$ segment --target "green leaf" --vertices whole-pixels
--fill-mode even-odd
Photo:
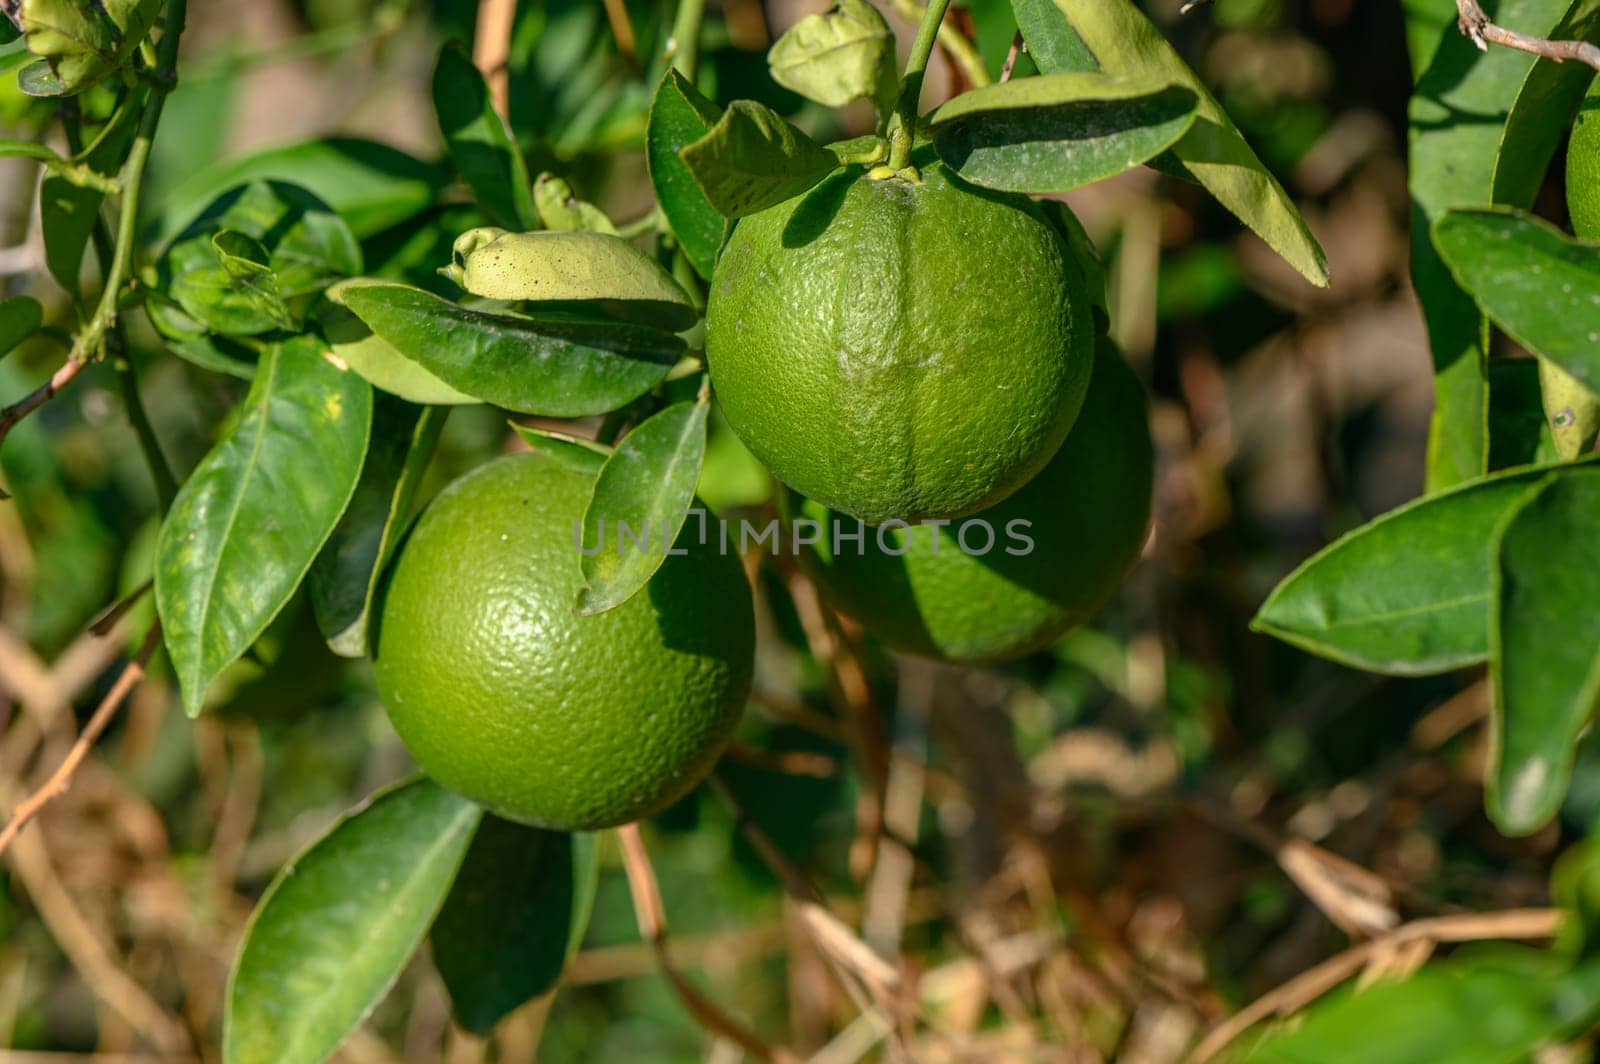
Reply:
[[[555,987],[564,967],[583,940],[593,903],[598,877],[597,835],[546,832],[485,814],[430,934],[434,962],[449,992],[454,1018],[465,1029],[486,1038],[503,1016]]]
[[[590,231],[549,231],[514,233],[487,226],[469,231],[456,240],[448,275],[472,295],[491,300],[529,304],[532,311],[563,309],[593,312],[674,332],[691,327],[700,317],[687,294],[655,260],[619,236]]]
[[[974,184],[1008,191],[1038,193],[1066,191],[1116,174],[1151,159],[1182,137],[1194,123],[1198,100],[1192,90],[1148,77],[1119,78],[1093,73],[1058,73],[1015,80],[969,91],[944,104],[931,118],[934,146],[941,158]]]
[[[1439,28],[1440,42],[1418,84],[1409,109],[1410,188],[1413,202],[1412,278],[1424,311],[1435,371],[1435,409],[1430,429],[1427,486],[1430,492],[1480,476],[1488,465],[1488,327],[1469,297],[1454,282],[1430,239],[1431,225],[1451,207],[1488,205],[1495,198],[1497,161],[1513,101],[1535,61],[1532,55],[1500,46],[1481,51],[1452,24]],[[1542,37],[1560,22],[1571,0],[1503,0],[1494,13],[1497,24]]]
[[[79,294],[83,259],[104,199],[104,193],[75,184],[60,176],[47,173],[40,187],[40,219],[46,254],[46,264],[52,276],[71,294]],[[136,91],[130,93],[95,139],[82,154],[84,164],[96,172],[109,177],[116,174],[123,164],[142,118],[146,92]]]
[[[361,476],[345,512],[308,573],[308,587],[315,618],[331,649],[347,658],[366,655],[372,606],[381,574],[411,514],[412,503],[448,413],[447,407],[422,407],[382,394],[375,396],[370,440]]]
[[[415,951],[444,900],[482,814],[479,808],[423,777],[383,791],[348,815],[279,872],[252,916],[228,984],[223,1039],[224,1064],[320,1064],[385,995]]]
[[[1498,326],[1530,352],[1554,362],[1591,390],[1600,389],[1600,245],[1576,240],[1530,214],[1506,208],[1449,210],[1433,226],[1433,242],[1458,284]]]
[[[450,387],[476,399],[518,412],[555,417],[577,417],[607,412],[635,399],[660,383],[685,347],[677,336],[638,324],[567,319],[542,319],[470,310],[409,286],[360,280],[339,285],[328,294],[361,318],[374,333]]]
[[[224,229],[212,236],[212,244],[220,263],[223,275],[232,282],[234,290],[254,309],[281,329],[293,329],[296,324],[280,294],[276,278],[268,264],[269,253],[257,240],[236,230]]]
[[[419,160],[385,144],[352,138],[333,138],[303,141],[267,149],[202,170],[182,182],[159,205],[154,241],[163,244],[188,227],[219,195],[231,188],[258,181],[286,181],[304,188],[342,217],[356,237],[363,240],[404,221],[427,207],[446,184],[448,176],[442,167]]]
[[[674,69],[669,69],[659,84],[650,109],[646,135],[646,158],[649,176],[660,206],[688,261],[702,278],[709,282],[728,223],[707,198],[679,151],[707,135],[719,118],[718,109]]]
[[[162,289],[201,327],[224,335],[245,336],[294,327],[330,282],[361,271],[361,250],[342,218],[304,189],[283,183],[258,181],[225,193],[172,243],[157,265]],[[217,244],[218,233],[235,232]]]
[[[1100,68],[1094,57],[1067,19],[1061,8],[1052,0],[1011,0],[1017,23],[1031,55],[1040,71],[1046,74],[1060,72],[1097,72]]]
[[[1490,465],[1493,472],[1530,464],[1554,464],[1558,459],[1549,425],[1541,410],[1540,361],[1535,359],[1496,358],[1489,361],[1490,381]]]
[[[1528,206],[1533,203],[1554,156],[1580,106],[1586,88],[1595,76],[1583,63],[1561,63],[1541,58],[1528,69],[1509,110],[1496,152],[1492,182],[1492,200],[1496,203]],[[1600,28],[1600,0],[1576,0],[1550,34],[1553,40],[1594,40]]]
[[[1252,628],[1334,661],[1370,671],[1407,676],[1435,674],[1486,660],[1489,649],[1488,624],[1494,565],[1494,535],[1500,521],[1519,503],[1525,491],[1549,472],[1545,466],[1495,475],[1409,503],[1351,532],[1313,556],[1280,583],[1252,621]]]
[[[502,118],[493,107],[486,81],[458,42],[450,42],[442,48],[433,78],[433,98],[440,126],[449,154],[489,215],[501,225],[528,230],[539,225],[527,167]]]
[[[839,166],[838,158],[769,108],[753,101],[736,100],[704,136],[681,149],[679,153],[710,204],[726,218],[738,218],[763,210],[805,192]]]
[[[336,301],[347,287],[363,282],[354,281],[329,289],[330,305],[324,310],[319,323],[322,334],[329,342],[334,358],[365,379],[376,388],[416,404],[425,405],[458,405],[477,404],[479,400],[449,386],[423,366],[377,335],[359,318]]]
[[[580,614],[598,614],[622,604],[646,586],[673,546],[692,506],[705,449],[709,393],[703,390],[699,401],[672,405],[644,421],[624,438],[603,466],[583,521],[584,550],[580,559],[586,587],[578,594],[577,609]]]
[[[860,98],[875,98],[881,114],[891,107],[899,85],[894,66],[894,36],[883,16],[867,0],[838,0],[828,12],[809,14],[799,20],[772,45],[766,59],[775,82],[826,107],[838,107]]]
[[[1485,800],[1491,816],[1504,833],[1522,835],[1539,829],[1556,813],[1568,787],[1578,734],[1588,726],[1600,701],[1600,570],[1594,563],[1600,552],[1600,470],[1584,469],[1557,474],[1525,490],[1521,504],[1508,515],[1498,537],[1490,638],[1490,668],[1494,738]]]
[[[1428,965],[1407,979],[1339,990],[1310,1008],[1300,1021],[1261,1040],[1240,1058],[1254,1064],[1411,1064],[1431,1060],[1461,1064],[1508,1064],[1535,1059],[1536,1051],[1582,1032],[1600,1007],[1600,964],[1592,961],[1569,968],[1565,959],[1552,951],[1503,947]]]
[[[1197,97],[1197,118],[1188,131],[1171,150],[1201,185],[1313,284],[1326,287],[1328,278],[1324,253],[1310,233],[1292,200],[1261,162],[1200,79],[1131,0],[1052,0],[1097,61],[1099,69],[1108,75],[1159,80],[1189,88]],[[1042,73],[1056,73],[1036,54]]]
[[[0,301],[0,358],[9,353],[38,330],[42,324],[43,314],[41,303],[31,297],[19,295]]]
[[[291,597],[342,514],[357,484],[368,442],[372,405],[370,388],[363,380],[332,365],[315,339],[302,336],[267,349],[234,430],[205,457],[181,489],[160,531],[154,593],[168,648],[189,715],[199,714],[211,681],[253,644]]]

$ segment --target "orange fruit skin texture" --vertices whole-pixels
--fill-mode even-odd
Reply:
[[[1008,499],[977,515],[995,530],[995,547],[982,556],[964,553],[958,540],[961,523],[881,529],[892,554],[881,549],[873,530],[867,530],[864,551],[848,540],[834,553],[831,522],[846,520],[848,533],[856,531],[855,523],[790,493],[784,498],[787,514],[822,522],[822,543],[803,549],[798,559],[829,602],[897,651],[960,663],[1004,659],[1037,650],[1095,614],[1112,596],[1140,554],[1150,519],[1154,459],[1143,387],[1108,340],[1100,342],[1084,407],[1062,447],[1042,472]],[[1035,541],[1031,554],[1007,555],[1006,546],[1022,547],[1006,535],[1009,521],[1031,521],[1024,533]],[[967,539],[976,551],[985,544],[986,535],[974,528]]]
[[[841,170],[804,195],[739,221],[717,266],[707,305],[706,355],[717,397],[729,423],[749,448],[779,479],[804,495],[870,523],[967,515],[999,502],[1034,476],[1053,455],[1077,416],[1092,365],[1093,326],[1085,282],[1060,236],[1031,200],[970,187],[934,160],[922,168],[922,183],[864,178],[859,167]]]
[[[429,505],[405,541],[387,582],[373,654],[378,689],[391,721],[416,762],[437,781],[508,819],[551,830],[588,830],[628,823],[659,811],[691,790],[710,771],[742,711],[752,681],[754,625],[751,591],[736,557],[698,546],[691,533],[675,544],[689,554],[668,557],[644,590],[620,606],[595,616],[577,616],[573,604],[583,584],[574,534],[588,504],[601,456],[574,445],[551,440],[533,452],[493,460],[453,482]]]
[[[1569,142],[1567,162],[1566,187],[1569,210],[1574,233],[1581,238],[1600,241],[1600,77],[1596,77],[1584,99]]]

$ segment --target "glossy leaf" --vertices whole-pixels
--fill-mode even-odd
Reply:
[[[315,339],[303,337],[271,347],[263,358],[236,425],[189,476],[164,522],[158,542],[155,594],[167,646],[189,715],[200,713],[209,684],[258,638],[291,597],[342,514],[357,484],[368,442],[372,391],[363,380],[332,365]]]
[[[1600,700],[1600,570],[1593,561],[1600,555],[1600,469],[1566,470],[1528,489],[1520,505],[1509,516],[1499,534],[1490,639],[1491,704],[1495,739],[1487,792],[1487,808],[1502,832],[1521,835],[1538,830],[1556,813],[1566,792],[1579,733],[1591,722]]]
[[[1541,407],[1540,361],[1535,359],[1497,358],[1490,360],[1490,466],[1492,471],[1501,471],[1524,465],[1556,463],[1558,458],[1550,428]]]
[[[519,229],[532,229],[539,224],[526,165],[501,116],[494,109],[485,79],[460,44],[452,42],[442,49],[433,77],[433,97],[441,131],[450,155],[486,211],[500,224]]]
[[[485,814],[430,934],[434,962],[449,992],[454,1018],[464,1029],[487,1037],[501,1018],[528,1001],[555,988],[564,967],[582,941],[593,904],[598,875],[597,836],[585,833],[569,834],[539,830]]]
[[[1447,26],[1439,30],[1440,41],[1410,103],[1409,176],[1413,205],[1412,278],[1423,308],[1435,371],[1435,409],[1430,429],[1427,486],[1432,491],[1475,478],[1487,470],[1488,324],[1450,275],[1430,238],[1431,226],[1451,207],[1489,205],[1495,194],[1497,156],[1514,99],[1534,63],[1534,56],[1508,48],[1478,49],[1467,36]],[[1505,0],[1494,13],[1498,25],[1543,36],[1561,21],[1571,0]]]
[[[348,815],[279,872],[253,914],[228,985],[222,1054],[225,1064],[320,1064],[383,997],[416,949],[445,898],[482,815],[478,807],[423,777],[383,791]]]
[[[1265,168],[1220,105],[1165,38],[1131,0],[1052,0],[1106,75],[1167,81],[1193,90],[1198,101],[1196,122],[1171,150],[1200,184],[1314,285],[1328,285],[1326,260],[1293,202],[1272,174]],[[1042,73],[1055,73],[1036,52]]]
[[[409,519],[415,495],[449,410],[443,407],[422,407],[382,394],[375,396],[370,441],[359,482],[347,508],[308,574],[308,588],[316,621],[331,649],[347,658],[366,655],[371,610],[381,574]]]
[[[1094,73],[1058,73],[1020,79],[972,90],[946,103],[931,118],[935,149],[943,160],[974,184],[1009,191],[1039,193],[1066,191],[1109,177],[1151,159],[1182,137],[1194,123],[1197,98],[1192,90],[1146,77],[1116,78]]]
[[[1518,89],[1507,116],[1495,154],[1492,199],[1496,203],[1530,206],[1594,76],[1583,64],[1538,60],[1531,66]],[[1594,40],[1600,30],[1600,0],[1575,0],[1559,23],[1550,31],[1552,39],[1573,40]]]
[[[1448,212],[1434,224],[1433,241],[1458,284],[1472,297],[1493,322],[1532,353],[1556,363],[1592,390],[1600,389],[1600,245],[1578,241],[1532,215],[1509,209],[1461,209]]]
[[[824,106],[838,107],[860,98],[875,98],[881,110],[892,107],[898,86],[894,64],[895,57],[894,36],[883,16],[866,0],[839,0],[830,11],[807,14],[788,29],[771,47],[767,57],[771,74],[775,82]]]
[[[32,297],[19,295],[0,301],[0,358],[9,353],[40,328],[43,318],[42,305]]]
[[[739,218],[781,203],[808,190],[839,166],[838,158],[772,110],[755,101],[736,100],[706,134],[678,152],[711,205],[726,218]]]
[[[1240,1058],[1253,1064],[1328,1064],[1411,1064],[1431,1060],[1461,1064],[1508,1064],[1535,1059],[1536,1051],[1581,1032],[1600,1010],[1600,962],[1590,961],[1569,968],[1565,957],[1547,950],[1503,947],[1428,965],[1406,979],[1341,989],[1310,1008],[1296,1023],[1264,1038]]]
[[[334,280],[361,272],[361,250],[350,230],[337,214],[302,188],[278,182],[256,182],[225,193],[173,242],[158,264],[163,287],[190,318],[207,330],[242,337],[294,326],[315,298]]]
[[[710,394],[704,392],[698,402],[671,405],[643,422],[623,439],[603,466],[583,520],[584,546],[580,562],[586,586],[578,596],[577,609],[580,614],[598,614],[622,604],[645,587],[674,545],[691,509],[704,455]]]
[[[287,181],[304,188],[342,217],[355,236],[363,240],[401,222],[427,207],[448,181],[444,169],[378,142],[349,138],[332,138],[302,141],[263,150],[207,168],[186,179],[160,202],[155,238],[163,243],[185,229],[224,191],[256,181]]]
[[[662,381],[685,345],[672,334],[636,324],[565,319],[538,319],[505,313],[492,314],[465,308],[409,286],[362,280],[339,285],[329,294],[359,317],[378,336],[452,388],[477,399],[519,412],[557,417],[576,417],[607,412],[635,399]]]
[[[233,289],[247,301],[250,306],[280,328],[293,329],[296,323],[285,304],[269,262],[269,253],[256,239],[235,230],[223,229],[211,238],[224,277],[232,283]]]
[[[1018,27],[1039,70],[1044,74],[1075,71],[1094,72],[1100,69],[1095,58],[1054,0],[1011,0]]]
[[[673,331],[690,328],[700,316],[682,287],[651,257],[620,236],[588,231],[550,231],[514,233],[488,226],[466,232],[455,242],[449,276],[468,292],[485,299],[536,304],[530,310],[557,308],[584,310]]]
[[[1488,625],[1494,565],[1494,534],[1501,521],[1549,470],[1536,467],[1492,476],[1402,506],[1353,531],[1313,556],[1278,585],[1252,621],[1252,627],[1319,655],[1360,669],[1396,675],[1428,675],[1484,661],[1489,651]]]
[[[646,158],[650,179],[662,211],[689,262],[702,279],[709,281],[728,223],[707,198],[679,151],[706,136],[719,119],[718,109],[674,69],[669,69],[659,84],[650,109],[646,135]]]
[[[335,301],[322,314],[320,323],[322,335],[329,341],[333,357],[366,380],[376,388],[416,404],[427,405],[463,405],[479,403],[477,399],[449,386],[423,366],[377,335],[359,318]],[[337,286],[330,290],[330,299],[336,300],[347,286]]]

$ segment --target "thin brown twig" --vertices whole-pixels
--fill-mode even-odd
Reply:
[[[1451,915],[1415,920],[1332,957],[1273,989],[1218,1025],[1199,1044],[1190,1059],[1193,1064],[1204,1064],[1256,1023],[1275,1015],[1287,1015],[1298,1011],[1362,969],[1374,958],[1417,942],[1441,943],[1502,939],[1539,939],[1554,936],[1565,916],[1559,909],[1514,909],[1497,912]]]
[[[73,776],[93,745],[127,697],[143,678],[146,665],[159,640],[160,626],[158,622],[151,626],[139,650],[124,668],[88,722],[61,764],[44,783],[15,808],[0,834],[0,854],[5,851],[22,827],[70,786]]]
[[[515,21],[516,0],[485,0],[479,7],[474,40],[474,64],[487,81],[494,109],[503,117],[509,117],[509,70],[510,40]]]
[[[617,838],[641,936],[651,945],[662,973],[687,1009],[709,1033],[733,1042],[754,1059],[781,1064],[798,1064],[799,1058],[784,1047],[771,1045],[725,1013],[672,965],[667,945],[667,922],[656,877],[636,823],[617,829]]]
[[[823,779],[832,778],[840,773],[839,761],[828,755],[810,751],[791,750],[787,751],[769,751],[743,742],[730,742],[723,753],[730,760],[742,764],[783,774]]]
[[[1477,0],[1456,0],[1460,30],[1481,50],[1487,50],[1488,44],[1495,44],[1536,55],[1557,62],[1573,59],[1600,70],[1600,47],[1587,42],[1574,40],[1553,40],[1531,36],[1496,25],[1487,15]]]
[[[795,906],[799,922],[856,1006],[864,1013],[872,1015],[891,1039],[896,1029],[892,1016],[901,1012],[899,994],[902,984],[899,971],[877,954],[829,907],[824,896],[793,861],[755,824],[726,783],[714,773],[707,782],[734,817],[736,827],[776,877]]]
[[[1011,78],[1023,44],[1023,39],[1020,29],[1014,35],[1006,58],[1004,62],[999,81],[1003,83],[1008,82]]]
[[[620,54],[629,65],[638,69],[637,45],[629,13],[623,0],[604,0],[604,8]]]
[[[92,992],[133,1028],[163,1052],[162,1060],[188,1055],[193,1045],[183,1026],[169,1014],[117,963],[61,884],[41,837],[35,834],[22,840],[9,857],[45,926]]]
[[[51,399],[71,382],[87,366],[87,361],[76,357],[69,357],[50,379],[30,394],[0,411],[0,443],[13,428],[35,410]]]

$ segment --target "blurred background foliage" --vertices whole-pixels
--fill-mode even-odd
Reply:
[[[834,629],[786,566],[762,567],[757,694],[723,774],[747,812],[874,942],[902,940],[931,1017],[976,1039],[985,1060],[1174,1060],[1227,1013],[1349,944],[1340,905],[1411,916],[1545,904],[1553,855],[1600,809],[1600,773],[1579,771],[1561,822],[1525,840],[1500,837],[1481,812],[1485,693],[1478,674],[1400,681],[1349,671],[1248,632],[1247,621],[1277,578],[1332,536],[1419,493],[1431,390],[1421,319],[1406,277],[1405,108],[1411,85],[1400,4],[1328,0],[1221,0],[1180,17],[1176,0],[1145,4],[1294,195],[1329,255],[1333,287],[1312,290],[1199,189],[1141,168],[1068,197],[1108,263],[1115,333],[1149,388],[1159,457],[1155,528],[1140,566],[1108,611],[1049,650],[1003,667],[961,671],[897,662],[859,632]],[[369,668],[328,653],[304,602],[284,612],[253,659],[230,672],[216,713],[188,722],[162,662],[74,784],[7,856],[11,876],[0,879],[0,1047],[89,1053],[137,1047],[127,1010],[157,1009],[215,1046],[223,981],[250,905],[276,870],[345,808],[409,768],[374,694]],[[427,86],[440,41],[473,38],[476,4],[463,0],[214,0],[193,6],[181,84],[171,98],[151,170],[152,233],[223,160],[315,135],[370,136],[429,161],[441,155]],[[12,503],[0,507],[0,735],[15,734],[24,701],[103,687],[108,652],[81,634],[99,611],[147,579],[156,503],[108,366],[13,432],[0,458]],[[648,827],[679,962],[727,1009],[786,1045],[813,1049],[856,1014],[831,983],[772,875],[738,833],[727,807],[702,789]],[[517,1012],[487,1044],[451,1030],[439,979],[419,962],[342,1053],[346,1060],[532,1060],[677,1061],[706,1060],[707,1039],[674,999],[637,932],[619,862],[608,850],[593,925],[560,995]],[[511,123],[533,171],[551,170],[624,222],[651,209],[641,150],[651,68],[672,22],[667,0],[530,0],[522,3],[510,54]],[[709,6],[701,86],[718,101],[759,98],[822,139],[861,132],[871,118],[861,105],[840,117],[772,84],[763,53],[815,0],[722,0]],[[246,385],[171,357],[141,318],[131,332],[146,403],[175,468],[192,469]],[[0,160],[0,285],[39,298],[63,327],[71,307],[43,270],[31,163]],[[915,800],[894,810],[914,861],[887,870],[858,836],[863,795],[851,721],[868,705],[891,782]],[[364,234],[370,269],[433,285],[452,235],[476,222],[470,207],[445,205],[429,224]],[[729,432],[714,425],[701,494],[725,514],[757,516],[771,509],[770,483]],[[425,494],[512,442],[495,412],[470,406],[453,411]],[[952,13],[998,76],[1015,28],[1004,0],[968,0]],[[0,77],[0,116],[10,137],[55,139],[54,104],[25,98]],[[46,339],[0,362],[0,398],[19,396],[46,377],[59,354]],[[33,763],[0,754],[7,804],[72,741],[65,713]],[[936,55],[925,107],[963,88],[958,71]],[[1286,872],[1285,838],[1309,843],[1310,865]],[[881,4],[908,47],[907,3]],[[1561,222],[1559,187],[1541,197],[1541,211]]]

